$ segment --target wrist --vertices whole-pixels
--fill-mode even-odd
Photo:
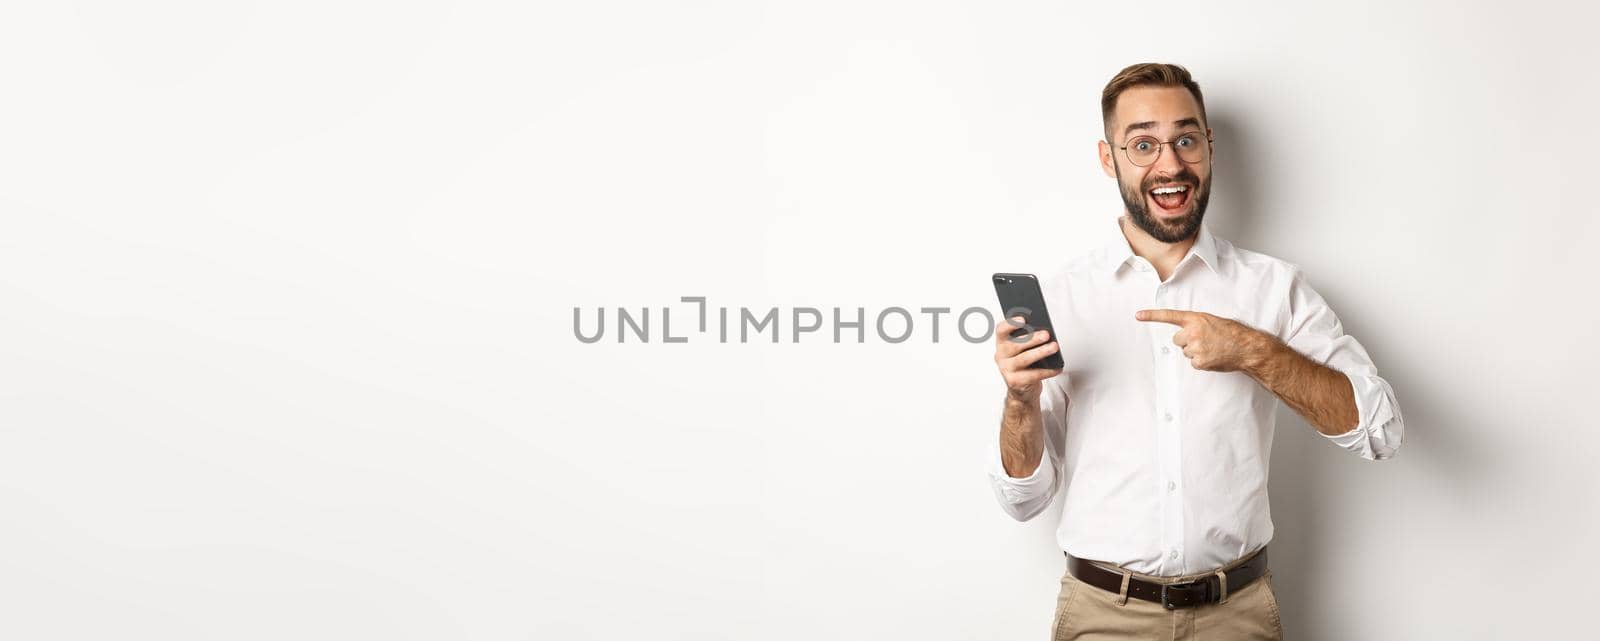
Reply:
[[[1030,390],[1020,391],[1014,388],[1007,388],[1006,399],[1007,405],[1028,406],[1037,406],[1041,390],[1042,383],[1033,385]]]
[[[1263,378],[1284,345],[1274,337],[1258,330],[1253,330],[1253,336],[1241,367],[1246,374],[1259,381]]]

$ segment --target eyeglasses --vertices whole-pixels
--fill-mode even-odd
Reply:
[[[1205,157],[1208,149],[1213,140],[1196,131],[1179,136],[1173,141],[1162,141],[1152,136],[1139,136],[1128,140],[1126,144],[1117,148],[1123,150],[1130,163],[1140,167],[1152,165],[1159,159],[1164,145],[1172,146],[1180,160],[1186,163],[1193,164],[1201,162]]]

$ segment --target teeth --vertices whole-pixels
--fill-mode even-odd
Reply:
[[[1176,193],[1180,193],[1189,189],[1185,186],[1174,186],[1172,187],[1165,187],[1152,190],[1152,193],[1160,195]]]

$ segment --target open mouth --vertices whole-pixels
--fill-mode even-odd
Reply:
[[[1147,192],[1151,200],[1164,215],[1176,215],[1188,204],[1192,190],[1191,186],[1184,184],[1174,184],[1156,187]]]

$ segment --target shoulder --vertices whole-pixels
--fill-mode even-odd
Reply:
[[[1070,277],[1091,274],[1105,265],[1108,247],[1100,247],[1072,258],[1058,266],[1051,274],[1057,277]]]
[[[1048,294],[1062,292],[1076,284],[1081,285],[1090,280],[1110,273],[1107,255],[1110,248],[1102,246],[1083,253],[1071,258],[1049,270],[1039,274],[1042,289]]]
[[[1233,269],[1232,278],[1242,289],[1254,292],[1252,297],[1263,309],[1272,310],[1278,325],[1280,338],[1288,337],[1299,323],[1296,319],[1332,312],[1323,298],[1313,287],[1299,264],[1260,252],[1239,248],[1219,239],[1219,262],[1229,265]]]
[[[1236,270],[1236,277],[1242,280],[1253,280],[1265,286],[1287,286],[1304,277],[1299,265],[1281,258],[1264,253],[1239,247],[1222,238],[1216,238],[1218,261],[1232,270]]]

